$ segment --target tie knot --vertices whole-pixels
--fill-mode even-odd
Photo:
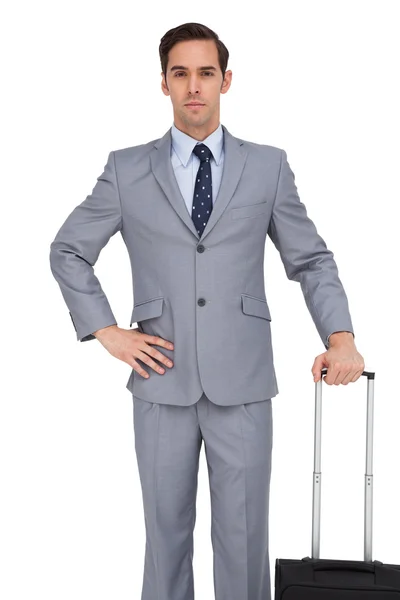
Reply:
[[[208,160],[209,160],[212,154],[211,150],[205,144],[201,143],[202,144],[196,144],[193,149],[193,153],[199,158],[201,162]]]

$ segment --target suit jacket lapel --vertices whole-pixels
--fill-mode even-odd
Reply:
[[[240,140],[230,134],[226,127],[222,125],[224,136],[224,161],[222,177],[219,191],[216,199],[213,199],[215,203],[209,219],[202,235],[198,234],[181,193],[173,170],[170,157],[172,137],[170,128],[161,139],[156,142],[150,154],[151,167],[154,175],[173,208],[185,224],[197,238],[203,240],[218,221],[233,195],[239,182],[248,154]]]

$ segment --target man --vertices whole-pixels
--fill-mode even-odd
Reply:
[[[135,443],[145,511],[146,539],[142,600],[191,600],[195,596],[192,565],[199,452],[204,441],[210,481],[215,600],[265,600],[271,597],[268,539],[268,519],[272,442],[272,398],[279,394],[274,369],[270,323],[271,317],[265,294],[263,263],[266,234],[270,237],[280,253],[288,279],[299,281],[309,310],[326,351],[315,358],[312,371],[317,382],[323,367],[328,367],[325,383],[337,385],[357,381],[365,366],[356,348],[347,299],[333,258],[300,201],[284,150],[235,138],[220,122],[220,96],[229,90],[233,73],[226,70],[229,52],[213,31],[198,23],[186,23],[167,32],[161,40],[162,92],[172,100],[174,123],[163,137],[148,143],[111,152],[91,195],[70,214],[51,245],[51,269],[59,284],[80,342],[97,338],[110,353],[133,367],[127,385],[133,396]],[[130,325],[138,322],[138,329],[129,330],[119,327],[93,268],[101,250],[115,232],[120,231],[132,261],[134,304]]]

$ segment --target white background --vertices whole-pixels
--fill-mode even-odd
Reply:
[[[399,150],[398,33],[397,2],[331,1],[216,3],[140,3],[79,0],[67,2],[18,2],[2,18],[2,199],[2,344],[0,446],[1,597],[5,600],[140,599],[142,582],[145,534],[140,483],[134,449],[132,398],[125,386],[131,367],[111,356],[98,341],[78,343],[67,308],[48,265],[49,246],[66,216],[91,192],[111,150],[144,143],[162,136],[172,124],[172,104],[162,93],[158,46],[164,32],[187,21],[200,21],[215,30],[230,51],[231,89],[221,97],[221,122],[238,138],[285,148],[302,201],[334,256],[349,300],[358,349],[364,357],[367,370],[376,371],[374,447],[374,559],[400,565],[399,405],[398,354],[399,327],[398,252]],[[275,363],[280,393],[273,400],[274,438],[270,515],[270,558],[273,584],[275,559],[310,557],[313,455],[314,389],[311,368],[315,357],[324,351],[298,284],[287,279],[278,253],[268,237],[265,260],[265,287],[271,311]],[[323,386],[323,402],[321,558],[363,560],[363,506],[365,459],[366,378],[346,386]],[[128,329],[133,300],[129,259],[121,237],[116,234],[102,252],[95,269],[120,325]],[[213,598],[210,500],[204,446],[201,450],[194,560],[196,598]]]

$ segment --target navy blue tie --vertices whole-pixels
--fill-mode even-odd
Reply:
[[[192,219],[200,236],[203,232],[212,211],[212,194],[211,165],[210,161],[212,154],[211,150],[206,145],[201,143],[194,147],[193,152],[201,161],[196,178],[192,208]]]

